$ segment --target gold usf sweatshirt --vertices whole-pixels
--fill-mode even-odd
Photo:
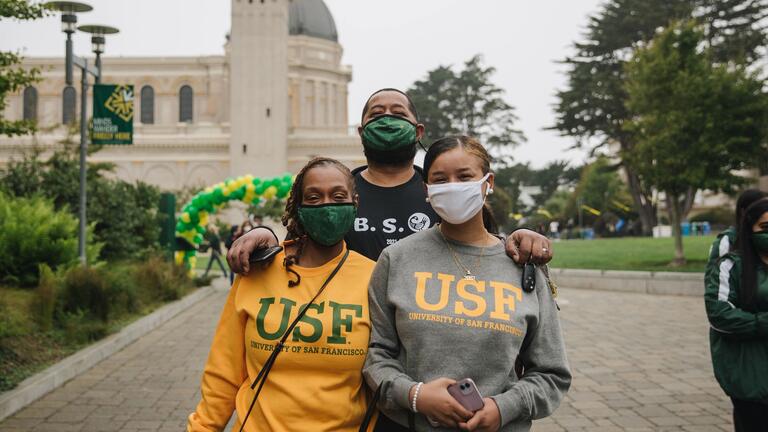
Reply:
[[[248,432],[275,431],[357,431],[366,410],[367,397],[361,371],[366,356],[370,333],[367,288],[374,262],[351,251],[344,265],[297,325],[270,372],[244,430]],[[291,267],[301,275],[301,285],[291,288],[287,286],[290,275],[283,266],[284,253],[278,254],[266,270],[235,280],[223,310],[203,373],[201,389],[202,399],[188,419],[187,431],[218,431],[223,429],[233,411],[237,412],[236,432],[241,425],[254,394],[250,386],[280,339],[301,308],[311,300],[343,256],[343,252],[324,266],[315,268]]]

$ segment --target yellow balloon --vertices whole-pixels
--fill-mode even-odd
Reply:
[[[184,252],[182,251],[176,251],[174,256],[176,265],[180,265],[183,264],[184,258]]]
[[[277,193],[277,189],[275,186],[271,186],[265,190],[263,194],[262,194],[265,199],[271,199],[275,197]]]
[[[181,215],[181,220],[185,223],[190,223],[191,221],[191,219],[189,213],[185,212]]]

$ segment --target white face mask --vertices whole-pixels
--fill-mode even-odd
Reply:
[[[482,186],[489,179],[490,173],[478,181],[468,182],[455,182],[431,185],[427,185],[429,201],[437,214],[445,221],[452,224],[460,224],[466,222],[477,214],[482,208],[487,193],[483,195]]]

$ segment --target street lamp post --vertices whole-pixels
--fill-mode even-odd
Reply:
[[[61,12],[62,31],[67,34],[66,47],[65,80],[67,85],[72,85],[73,81],[73,70],[72,66],[73,50],[72,34],[76,31],[77,17],[77,13],[89,12],[93,9],[90,5],[78,2],[62,1],[46,2],[47,7]]]
[[[101,70],[101,54],[104,53],[105,47],[105,35],[118,33],[120,31],[113,27],[101,25],[85,25],[78,27],[78,30],[92,35],[91,39],[92,49],[96,57],[95,62],[96,69]],[[101,84],[101,74],[96,76],[96,84]]]
[[[87,106],[88,74],[93,75],[97,83],[101,81],[100,54],[104,52],[105,34],[117,33],[117,29],[105,26],[82,26],[80,30],[90,33],[94,33],[92,40],[94,51],[97,57],[96,66],[89,65],[87,59],[77,56],[73,53],[72,36],[76,28],[77,18],[76,13],[92,11],[93,7],[84,3],[65,1],[55,1],[46,3],[47,8],[61,12],[62,29],[67,35],[65,69],[66,85],[71,85],[73,81],[73,66],[77,66],[81,71],[80,137],[80,157],[79,230],[78,254],[82,265],[87,265],[86,242],[86,214],[87,198],[86,191],[87,167],[86,163],[87,149]],[[96,41],[96,36],[94,29],[101,30]]]

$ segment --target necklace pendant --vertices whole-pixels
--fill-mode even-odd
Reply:
[[[465,275],[464,274],[464,279],[467,280],[472,280],[472,281],[476,280],[476,278],[475,276],[470,273],[472,272],[467,271]]]

